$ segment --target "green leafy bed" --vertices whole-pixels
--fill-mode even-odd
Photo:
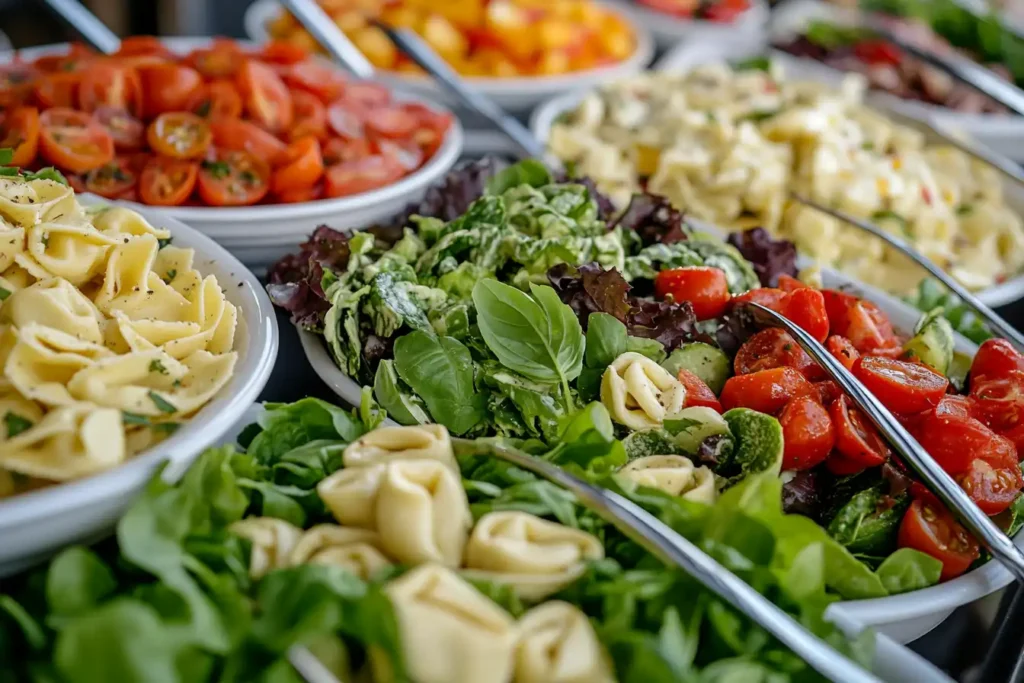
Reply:
[[[227,529],[246,516],[276,516],[304,528],[331,520],[315,485],[341,466],[343,448],[384,417],[366,401],[360,416],[311,398],[292,404],[273,404],[239,439],[247,448],[221,447],[204,452],[176,485],[155,478],[118,523],[116,537],[92,547],[69,547],[45,566],[5,582],[0,601],[0,680],[77,683],[298,681],[285,656],[293,644],[307,645],[340,673],[361,668],[371,647],[388,658],[396,681],[408,680],[401,635],[383,586],[410,568],[397,566],[363,581],[338,566],[310,564],[274,570],[255,581],[249,578],[250,543]],[[621,681],[818,681],[818,676],[783,646],[683,573],[665,568],[558,487],[484,454],[458,457],[474,519],[494,510],[519,510],[592,533],[603,542],[606,557],[589,565],[581,577],[553,597],[576,605],[588,615]],[[781,513],[779,478],[767,475],[748,478],[709,507],[644,488],[627,487],[604,473],[624,448],[611,433],[604,408],[594,403],[561,429],[567,439],[539,456],[568,467],[642,505],[840,650],[867,664],[872,660],[869,635],[850,643],[822,618],[824,609],[839,596],[867,597],[922,584],[921,566],[897,552],[874,574],[808,519]],[[476,587],[515,618],[529,606],[507,586],[477,581]],[[486,452],[491,441],[481,440],[471,447]]]

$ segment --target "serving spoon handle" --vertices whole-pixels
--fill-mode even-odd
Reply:
[[[828,207],[796,193],[790,193],[791,198],[797,202],[833,217],[881,239],[898,251],[917,263],[978,313],[992,329],[1012,343],[1019,350],[1024,352],[1024,336],[959,282],[906,241],[889,233],[870,221],[853,216],[845,212]]]
[[[99,51],[105,54],[112,54],[120,48],[120,39],[101,21],[77,0],[43,0],[46,4],[80,35],[86,42]]]
[[[741,305],[752,315],[755,322],[763,326],[780,328],[789,333],[813,360],[817,362],[879,430],[905,461],[921,478],[926,485],[961,521],[964,525],[1013,575],[1020,582],[1024,582],[1024,554],[975,504],[951,476],[945,472],[881,402],[816,339],[784,316],[762,305],[749,302]]]

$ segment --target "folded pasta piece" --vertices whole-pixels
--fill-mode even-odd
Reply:
[[[98,344],[104,342],[101,328],[104,318],[92,302],[67,280],[57,277],[39,281],[12,294],[5,300],[0,312],[0,323],[10,323],[19,328],[34,323],[59,330],[82,340]]]
[[[584,572],[586,562],[604,558],[603,544],[591,534],[519,511],[498,511],[488,513],[478,520],[466,545],[464,557],[465,575],[511,585],[523,599],[539,600],[567,586]]]
[[[696,502],[711,503],[717,498],[717,488],[713,472],[705,466],[697,467],[686,457],[677,455],[654,455],[636,459],[624,466],[618,471],[617,476],[623,477],[639,485],[658,489],[668,494]]]
[[[193,265],[194,253],[192,249],[178,247],[171,245],[167,245],[159,249],[153,265],[153,270],[163,279],[184,294],[177,286],[177,278],[196,271]]]
[[[158,343],[158,328],[154,327],[152,331],[156,336],[150,337],[146,330],[145,321],[141,321],[142,327],[138,327],[140,333],[155,344],[163,345],[166,352],[173,357],[182,358],[200,350],[208,350],[214,353],[223,353],[232,349],[237,318],[237,312],[234,306],[226,300],[215,276],[209,275],[191,293],[190,309],[186,311],[184,321],[195,330],[192,334],[183,335]],[[168,322],[162,324],[166,330]]]
[[[251,550],[249,570],[251,578],[257,579],[274,569],[287,567],[292,552],[303,533],[301,529],[283,520],[270,517],[250,517],[235,522],[229,526],[229,531],[251,542]]]
[[[294,566],[309,563],[325,564],[339,566],[365,580],[381,569],[392,565],[381,549],[380,538],[376,532],[365,529],[349,528],[331,524],[319,524],[305,531],[294,547],[289,557],[289,564]]]
[[[25,232],[24,228],[11,225],[0,217],[0,273],[4,273],[9,267],[15,263],[16,256],[24,251],[25,247]]]
[[[34,323],[30,323],[14,331],[17,340],[9,352],[3,369],[4,375],[25,397],[50,405],[70,405],[78,401],[68,390],[66,385],[76,373],[100,360],[114,358],[113,353],[101,345],[81,339],[56,329]]]
[[[681,410],[685,402],[686,390],[674,376],[654,361],[636,352],[626,352],[617,357],[604,373],[601,386],[601,400],[615,421],[634,430],[650,429],[660,426],[667,415]]]
[[[427,564],[412,570],[387,585],[385,590],[392,603],[398,627],[406,669],[411,679],[417,683],[506,683],[511,680],[517,632],[515,623],[507,612],[449,569],[435,564]],[[370,660],[374,665],[374,680],[384,682],[391,679],[377,655]]]
[[[341,525],[369,529],[375,528],[376,524],[377,495],[386,469],[384,464],[365,467],[340,469],[319,482],[316,488],[318,495],[333,516]]]
[[[64,184],[44,179],[29,180],[7,177],[0,179],[0,216],[21,227],[30,227],[47,220],[54,220],[79,213],[73,190]]]
[[[103,234],[86,222],[52,222],[42,223],[28,229],[26,239],[26,251],[15,257],[17,262],[39,279],[55,276],[64,278],[76,286],[82,286],[94,278],[103,268],[111,248],[117,241],[113,238]]]
[[[105,206],[88,210],[88,217],[96,228],[105,234],[138,236],[151,235],[159,239],[167,239],[171,236],[170,231],[166,229],[153,227],[144,217],[134,210],[118,206]]]
[[[8,383],[0,381],[0,418],[0,433],[4,440],[11,439],[25,429],[39,422],[43,417],[44,411],[37,403],[22,396],[13,386]]]
[[[433,424],[427,424],[419,426],[382,427],[365,434],[346,448],[343,455],[344,466],[350,468],[385,463],[395,459],[411,460],[422,459],[435,460],[458,471],[448,431],[443,425]]]
[[[91,475],[111,468],[124,461],[126,454],[120,411],[85,404],[54,408],[36,423],[13,437],[0,442],[0,468],[26,475],[56,481],[64,481]]]
[[[128,239],[111,250],[102,283],[94,299],[98,308],[109,315],[114,310],[120,310],[133,319],[188,320],[189,300],[167,284],[152,268],[158,249],[157,237],[148,234]]]
[[[571,603],[553,600],[533,608],[521,617],[518,623],[519,639],[516,649],[513,683],[611,683],[616,680],[609,658],[603,649],[587,616]]]

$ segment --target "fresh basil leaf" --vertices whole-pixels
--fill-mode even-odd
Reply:
[[[485,190],[487,195],[502,195],[507,191],[522,185],[527,185],[538,188],[548,184],[552,182],[551,174],[544,164],[534,159],[526,159],[499,172],[488,181]]]
[[[488,346],[502,364],[534,381],[544,383],[561,383],[568,399],[568,383],[579,375],[582,368],[585,340],[579,323],[571,308],[562,303],[550,287],[530,286],[536,301],[516,288],[491,280],[483,280],[475,286],[473,292],[481,334]]]
[[[926,554],[911,548],[900,548],[887,557],[877,569],[876,573],[888,592],[893,595],[920,589],[934,585],[938,583],[942,569],[942,562]]]
[[[399,377],[404,381],[423,399],[432,417],[456,434],[464,434],[472,429],[486,417],[484,396],[475,390],[473,361],[469,350],[460,342],[450,337],[439,337],[417,330],[398,339],[394,347],[395,365]]]
[[[601,312],[591,313],[587,320],[585,367],[599,369],[603,372],[616,358],[627,350],[627,339],[628,335],[626,326],[612,315]]]
[[[426,412],[421,398],[413,394],[403,391],[392,360],[382,360],[379,364],[375,375],[373,388],[374,396],[381,405],[394,420],[403,425],[410,425],[423,424],[430,421],[430,417]]]

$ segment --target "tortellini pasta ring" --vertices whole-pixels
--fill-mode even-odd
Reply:
[[[305,531],[294,546],[289,557],[288,563],[293,566],[310,563],[340,566],[365,580],[381,569],[392,565],[380,548],[380,539],[377,533],[369,530],[342,527],[332,524],[319,524]]]
[[[229,531],[251,542],[250,566],[250,576],[256,580],[272,570],[289,566],[291,555],[303,533],[301,529],[284,520],[270,517],[250,517],[230,524]]]
[[[0,467],[25,475],[55,481],[64,481],[86,476],[107,470],[123,462],[126,456],[125,442],[120,411],[100,408],[87,404],[77,404],[51,410],[32,426],[13,437],[0,442]]]
[[[587,616],[572,604],[560,601],[551,601],[533,608],[519,619],[520,638],[517,645],[513,683],[612,683],[616,680],[610,663]]]
[[[685,403],[686,391],[683,385],[670,373],[654,361],[638,353],[626,352],[617,357],[606,370],[602,378],[601,399],[614,420],[633,430],[651,429],[660,426],[666,415],[680,411]]]
[[[448,431],[442,424],[426,424],[418,426],[402,426],[380,427],[362,436],[346,448],[343,455],[344,467],[357,467],[382,463],[396,458],[413,460],[424,459],[435,460],[458,471]]]

